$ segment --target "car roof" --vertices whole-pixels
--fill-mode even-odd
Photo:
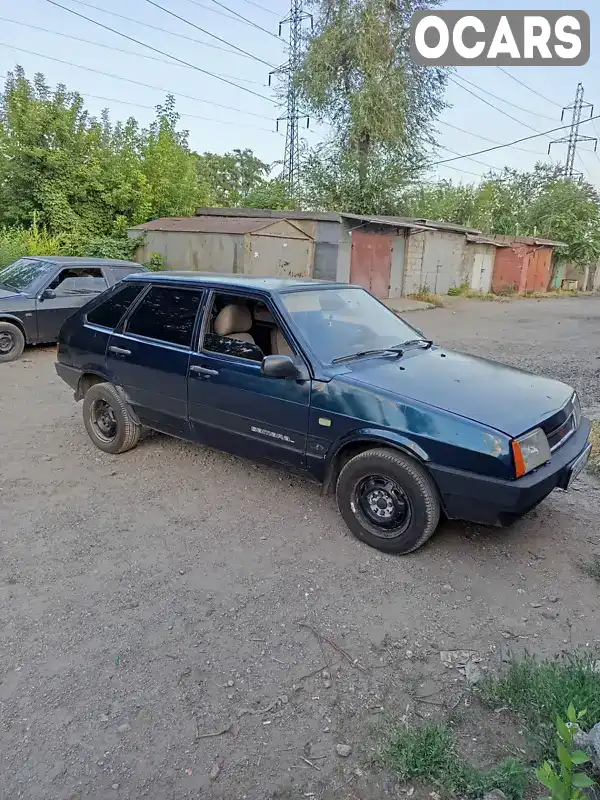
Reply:
[[[29,260],[49,262],[68,265],[93,266],[122,267],[134,267],[141,270],[144,269],[143,265],[130,261],[118,259],[113,259],[90,257],[55,256],[26,256],[22,257]]]
[[[205,273],[190,271],[169,271],[143,273],[143,280],[152,283],[186,283],[194,285],[220,286],[226,288],[252,289],[273,292],[281,292],[298,291],[310,289],[337,287],[341,286],[348,288],[350,284],[340,284],[336,282],[309,278],[277,277],[257,277],[240,274],[231,274]],[[126,281],[138,279],[142,276],[132,274],[123,279]]]

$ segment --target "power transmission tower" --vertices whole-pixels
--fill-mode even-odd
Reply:
[[[583,84],[579,83],[577,87],[575,99],[573,103],[563,108],[560,121],[564,121],[565,112],[572,111],[572,116],[571,127],[567,136],[550,142],[548,149],[549,155],[553,144],[568,144],[564,173],[565,177],[571,179],[575,177],[583,177],[581,173],[575,171],[574,168],[575,157],[577,153],[577,145],[581,142],[594,142],[594,152],[596,152],[598,144],[598,139],[593,137],[579,135],[579,127],[582,121],[583,114],[589,112],[589,117],[593,117],[593,105],[584,101],[584,93]]]
[[[273,74],[284,75],[286,84],[286,113],[277,119],[275,129],[279,130],[280,123],[286,121],[286,130],[285,149],[282,173],[282,178],[287,184],[290,196],[294,196],[300,180],[299,125],[300,120],[306,121],[306,127],[309,128],[309,117],[301,112],[299,106],[299,93],[294,80],[300,61],[302,22],[306,20],[310,20],[312,30],[313,20],[312,15],[302,11],[302,0],[291,0],[289,14],[279,22],[279,35],[281,36],[283,25],[289,25],[289,34],[288,59],[287,63],[269,75],[269,86]]]

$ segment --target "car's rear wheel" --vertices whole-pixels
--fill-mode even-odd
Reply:
[[[83,402],[83,414],[84,424],[91,440],[97,447],[105,452],[115,454],[122,453],[135,447],[139,440],[141,427],[133,417],[126,403],[112,384],[107,382],[93,384],[86,392]]]
[[[5,321],[0,321],[0,363],[14,361],[20,357],[25,347],[25,338],[20,328],[12,323]]]
[[[398,451],[383,448],[364,451],[348,461],[339,474],[336,487],[336,494],[339,510],[348,527],[356,537],[373,547],[390,553],[403,554],[410,553],[424,544],[436,530],[440,516],[440,504],[436,488],[427,472],[413,459]]]

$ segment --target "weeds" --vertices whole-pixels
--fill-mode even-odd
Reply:
[[[578,564],[584,574],[593,579],[600,584],[600,555],[592,555],[590,561],[582,561]]]
[[[448,726],[430,724],[413,730],[398,729],[393,733],[386,757],[386,763],[404,780],[423,778],[435,784],[447,792],[467,797],[478,797],[494,789],[500,789],[512,800],[521,800],[527,784],[526,770],[522,762],[514,759],[507,759],[488,771],[477,769],[460,758],[455,749],[453,732]]]
[[[590,473],[595,475],[600,476],[600,420],[593,420],[591,424],[591,429],[590,440],[592,443],[592,451],[588,463],[587,468]]]
[[[597,785],[585,772],[578,772],[574,769],[591,761],[587,753],[576,748],[575,741],[575,734],[579,729],[581,720],[586,714],[585,710],[577,712],[572,703],[567,710],[567,723],[559,717],[556,721],[556,749],[557,763],[547,760],[536,771],[536,776],[539,782],[551,791],[551,797],[547,800],[584,800],[587,795],[581,790]]]
[[[410,294],[408,296],[409,298],[432,304],[436,307],[444,307],[444,303],[441,297],[437,294],[431,292],[428,286],[425,285],[420,287],[416,293]]]
[[[576,707],[587,709],[586,719],[591,726],[600,721],[600,675],[596,670],[596,662],[592,655],[587,653],[575,653],[546,662],[536,662],[531,659],[512,664],[503,676],[496,678],[487,678],[478,686],[481,701],[492,707],[507,707],[521,717],[541,747],[542,757],[549,757],[554,750],[556,718],[565,716],[568,700]]]

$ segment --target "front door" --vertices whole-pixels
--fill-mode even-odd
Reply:
[[[362,286],[377,297],[384,299],[389,297],[392,252],[393,248],[393,241],[391,236],[364,232],[356,229],[352,234],[352,239],[350,273],[350,282]]]
[[[106,357],[108,370],[114,383],[122,386],[141,422],[169,434],[189,438],[190,432],[187,417],[187,373],[191,343],[197,315],[204,295],[204,291],[176,287],[151,286],[124,321],[123,329],[112,334],[109,340]]]
[[[254,309],[256,303],[250,298],[215,293],[197,346],[190,355],[188,382],[188,412],[190,423],[199,442],[249,458],[266,460],[296,468],[304,469],[311,385],[309,380],[302,382],[264,377],[261,372],[262,356],[270,354],[258,347],[255,340]],[[248,319],[248,324],[236,324],[243,329],[238,331],[218,326],[219,312],[232,320]],[[243,306],[244,312],[236,315],[228,314],[230,305]]]
[[[96,295],[104,291],[107,287],[107,282],[102,273],[101,269],[97,267],[62,268],[57,275],[39,292],[36,301],[36,309],[38,336],[39,342],[52,342],[57,340],[60,329],[67,318]]]

